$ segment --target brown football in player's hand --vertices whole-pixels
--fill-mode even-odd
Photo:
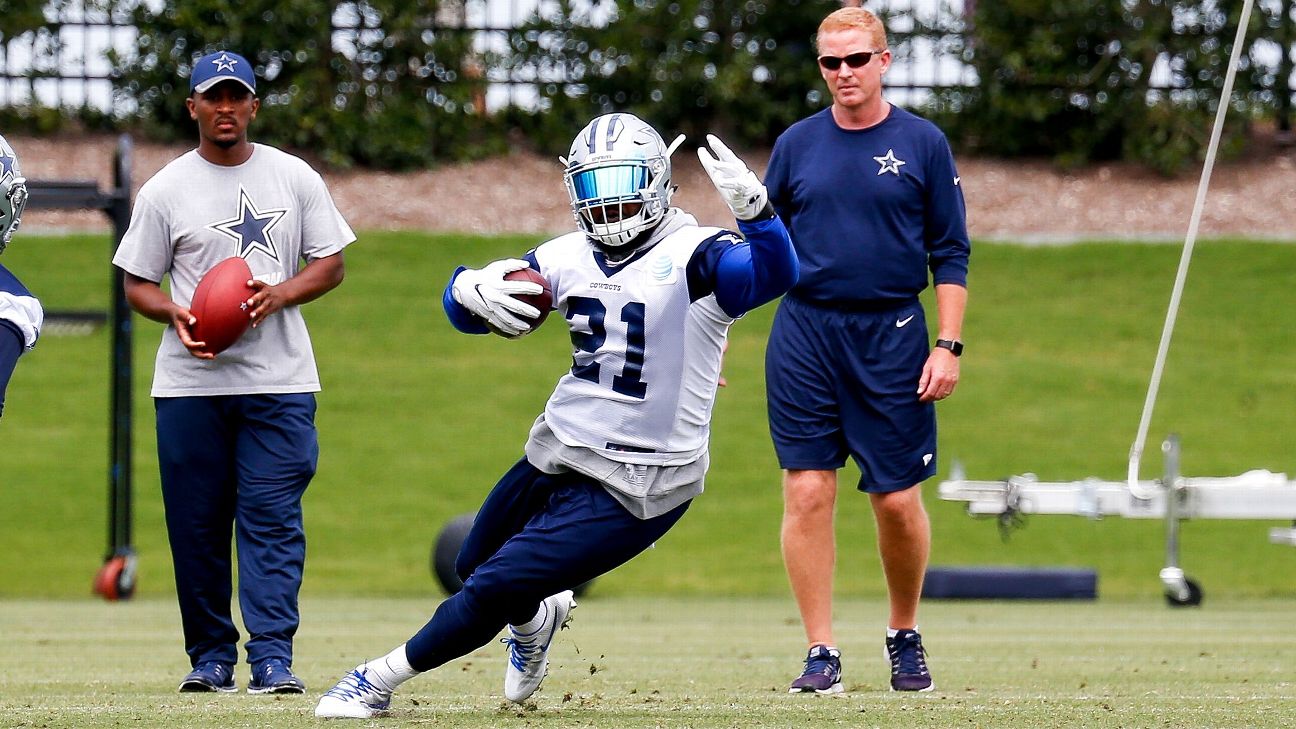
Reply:
[[[522,318],[530,323],[533,331],[541,325],[550,313],[553,303],[552,290],[548,282],[539,272],[531,268],[526,268],[516,271],[510,272],[503,277],[507,280],[516,281],[529,281],[539,284],[543,290],[538,294],[518,294],[513,297],[528,304],[539,310],[539,316],[534,319]]]
[[[246,261],[239,257],[231,257],[219,263],[207,272],[200,281],[196,289],[189,310],[198,321],[191,328],[192,339],[206,343],[202,350],[212,354],[218,354],[236,342],[251,324],[250,311],[246,302],[254,291],[246,284],[252,277],[252,273]]]

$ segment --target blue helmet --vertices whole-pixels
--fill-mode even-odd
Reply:
[[[20,219],[28,197],[25,179],[22,175],[16,154],[4,137],[0,135],[0,253],[4,250],[20,223]]]
[[[660,222],[669,207],[672,193],[670,155],[683,139],[682,135],[668,147],[661,136],[648,124],[631,114],[614,113],[595,118],[575,137],[566,159],[560,158],[566,167],[564,178],[574,216],[580,229],[604,247],[613,249],[623,247]]]

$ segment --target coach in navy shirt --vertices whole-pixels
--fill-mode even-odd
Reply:
[[[930,547],[930,528],[918,485],[937,471],[935,402],[950,396],[958,381],[969,250],[960,180],[945,136],[933,124],[883,100],[881,80],[891,62],[883,23],[869,11],[849,6],[830,14],[818,27],[819,68],[833,99],[831,107],[791,126],[776,142],[765,181],[772,204],[790,231],[800,262],[800,279],[779,307],[766,353],[770,429],[784,477],[783,556],[810,645],[803,674],[792,683],[791,692],[841,692],[841,660],[832,631],[832,584],[835,559],[833,524],[838,472],[850,455],[861,469],[860,489],[870,495],[890,601],[886,646],[891,663],[891,687],[903,691],[928,691],[933,687],[917,625],[917,610]],[[937,337],[933,347],[918,295],[930,281],[936,293]]]

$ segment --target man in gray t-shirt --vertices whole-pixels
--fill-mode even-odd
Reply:
[[[200,131],[198,147],[168,164],[141,188],[127,232],[112,261],[125,272],[127,298],[136,312],[168,325],[157,353],[152,393],[155,398],[160,475],[186,648],[193,669],[181,682],[180,691],[233,691],[239,633],[231,618],[231,533],[237,540],[240,609],[249,635],[245,650],[252,670],[248,693],[303,693],[306,687],[292,672],[292,640],[300,621],[297,602],[305,556],[301,498],[317,467],[314,393],[320,389],[311,343],[300,307],[336,287],[344,278],[343,249],[356,238],[332,202],[321,176],[298,157],[248,140],[248,127],[260,107],[251,63],[239,55],[221,50],[195,62],[187,106]],[[188,311],[199,280],[215,265],[236,255],[249,265],[248,311],[253,326],[227,350],[212,355],[192,336],[196,318]],[[169,275],[169,295],[159,284]]]

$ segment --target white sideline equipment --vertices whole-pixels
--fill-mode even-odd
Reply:
[[[1179,473],[1179,442],[1172,434],[1162,446],[1166,464],[1165,477],[1155,481],[1140,481],[1135,488],[1126,481],[1105,481],[1094,478],[1069,482],[1043,482],[1033,474],[1014,476],[1002,481],[968,481],[956,466],[949,479],[939,484],[939,495],[943,500],[967,502],[969,515],[997,515],[1004,524],[1021,514],[1077,515],[1096,519],[1107,516],[1166,520],[1166,564],[1159,574],[1170,605],[1195,605],[1201,603],[1201,587],[1185,575],[1179,564],[1178,527],[1182,519],[1276,520],[1291,519],[1294,527],[1270,529],[1271,542],[1296,546],[1296,483],[1283,474],[1258,469],[1232,477],[1182,477]]]
[[[1195,245],[1199,226],[1227,111],[1231,103],[1231,94],[1244,43],[1254,0],[1244,0],[1208,146],[1181,257],[1174,284],[1136,436],[1130,450],[1127,474],[1128,488],[1136,494],[1140,495],[1139,466],[1174,328],[1189,265]]]
[[[1067,514],[1091,517],[1162,518],[1166,521],[1166,564],[1159,575],[1170,605],[1200,605],[1202,594],[1199,584],[1186,577],[1179,563],[1178,530],[1180,519],[1293,519],[1292,528],[1271,528],[1269,541],[1296,546],[1296,484],[1283,474],[1257,470],[1226,478],[1182,478],[1179,473],[1179,442],[1173,435],[1162,444],[1166,465],[1164,478],[1158,481],[1139,480],[1139,466],[1169,348],[1215,160],[1254,1],[1244,0],[1181,256],[1136,436],[1130,450],[1126,480],[1118,483],[1093,478],[1074,482],[1040,482],[1032,473],[1000,481],[967,481],[957,467],[939,488],[941,499],[967,502],[969,514],[998,515],[1001,526],[1011,526],[1020,514]]]

